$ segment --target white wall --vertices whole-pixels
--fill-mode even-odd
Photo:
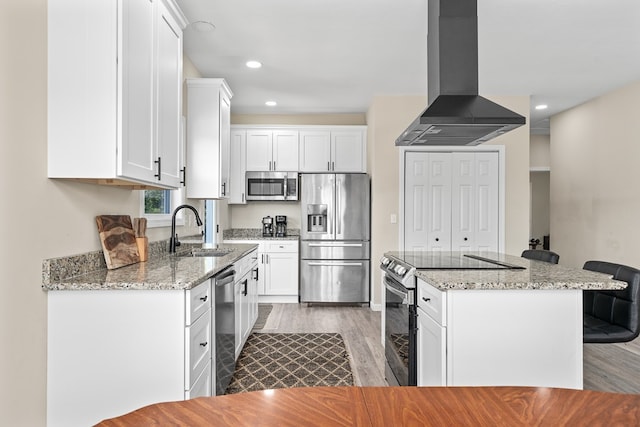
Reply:
[[[47,178],[47,0],[0,1],[0,93],[0,194],[2,201],[0,216],[2,242],[0,246],[0,356],[0,426],[41,426],[45,424],[46,410],[47,294],[41,290],[43,259],[82,253],[101,249],[94,218],[98,214],[115,213],[139,216],[139,192]],[[169,238],[167,228],[149,230],[150,241]]]
[[[638,183],[640,148],[638,117],[638,100],[640,96],[640,81],[627,86],[552,117],[551,122],[551,239],[553,250],[560,254],[561,263],[581,268],[585,261],[593,259],[610,261],[640,267],[640,252],[637,245],[640,240],[640,187]]]

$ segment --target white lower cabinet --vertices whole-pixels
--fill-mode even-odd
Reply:
[[[282,250],[288,250],[288,252],[269,251],[265,252],[264,295],[298,295],[298,270],[299,266],[297,242],[296,241],[295,251],[292,245],[279,245]]]
[[[418,308],[418,322],[417,345],[418,356],[417,363],[417,386],[446,386],[446,329],[440,325],[428,315],[422,309]]]
[[[257,287],[258,251],[256,249],[234,264],[236,271],[236,280],[234,289],[235,325],[235,358],[237,359],[252,330],[256,320],[258,311],[257,304]]]
[[[215,383],[212,355],[216,353],[212,339],[211,279],[190,290],[116,290],[50,291],[48,296],[47,407],[47,426],[80,426],[93,425],[104,419],[121,415],[152,403],[181,400],[201,396],[211,396],[211,385]]]
[[[299,288],[299,242],[295,240],[228,240],[223,243],[258,244],[256,282],[257,294],[261,302],[289,303],[298,302]]]

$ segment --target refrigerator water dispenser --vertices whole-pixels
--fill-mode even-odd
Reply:
[[[308,204],[307,207],[307,231],[312,232],[327,233],[327,204]]]

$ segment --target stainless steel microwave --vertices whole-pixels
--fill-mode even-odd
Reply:
[[[279,201],[295,201],[299,200],[298,183],[298,172],[246,172],[246,200]]]

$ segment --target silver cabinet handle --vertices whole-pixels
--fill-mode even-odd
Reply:
[[[330,162],[327,162],[327,170],[330,171],[331,171],[330,164]]]
[[[330,170],[335,171],[335,162],[331,162],[332,165],[332,169]]]
[[[273,164],[273,170],[275,171],[277,170],[276,166],[276,162],[274,159]]]
[[[361,243],[332,243],[326,242],[328,243],[309,243],[308,246],[311,247],[361,247],[364,245]]]

